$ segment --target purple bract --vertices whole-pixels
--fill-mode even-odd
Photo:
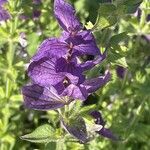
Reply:
[[[109,129],[105,128],[105,123],[100,112],[96,111],[93,111],[93,113],[92,111],[90,115],[95,119],[95,124],[102,125],[103,126],[101,130],[97,131],[96,132],[102,136],[107,137],[105,138],[109,138],[113,140],[117,140],[118,139]]]

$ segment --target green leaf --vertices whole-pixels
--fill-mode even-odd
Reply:
[[[58,134],[50,125],[46,124],[44,125],[43,125],[35,129],[32,133],[22,136],[21,135],[21,139],[32,142],[39,143],[46,143],[56,141],[60,139],[60,135],[58,135]]]
[[[101,4],[99,8],[97,20],[94,26],[94,28],[100,27],[102,29],[113,25],[116,24],[117,20],[116,10],[117,10],[115,5],[107,3],[103,4]]]
[[[5,95],[4,90],[1,86],[0,88],[0,98],[4,98]]]
[[[117,45],[118,44],[123,41],[125,41],[128,37],[127,33],[125,32],[118,34],[111,37],[110,41],[110,45],[113,46]]]
[[[56,142],[51,142],[47,143],[44,149],[45,150],[56,150]],[[58,143],[57,142],[57,144],[58,144]]]
[[[109,54],[107,58],[107,59],[109,62],[114,64],[117,65],[121,66],[125,68],[128,66],[126,60],[126,58],[122,55],[121,54],[114,51],[113,52],[109,52]]]
[[[150,132],[147,131],[150,131],[150,126],[146,124],[140,123],[139,123],[135,125],[134,132],[134,136],[137,137],[142,141],[147,141],[148,139],[149,136],[150,138]]]
[[[126,60],[126,58],[124,57],[121,58],[115,61],[115,65],[116,64],[125,68],[129,67],[128,66]]]
[[[94,104],[95,105],[85,106],[87,107],[82,107],[80,111],[80,114],[84,116],[85,114],[89,114],[89,112],[90,112],[95,109],[96,109],[96,105]]]
[[[20,94],[16,95],[12,95],[10,98],[11,101],[22,101],[22,95],[18,95]]]
[[[38,47],[39,43],[39,36],[35,33],[30,34],[27,38],[27,41],[29,41],[29,44],[27,48],[27,52],[28,52],[30,56],[33,56],[35,53]]]
[[[93,26],[92,22],[88,21],[90,22],[87,22],[86,26],[85,24],[86,29],[92,29],[94,25]]]
[[[138,7],[141,3],[143,0],[125,0],[119,1],[121,0],[117,0],[116,2],[118,6],[117,5],[118,9],[121,8],[122,8],[122,11],[126,14],[131,14],[136,12],[134,11],[136,11]]]

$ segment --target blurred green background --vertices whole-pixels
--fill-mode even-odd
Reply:
[[[42,144],[36,144],[21,140],[20,136],[32,131],[37,127],[48,122],[54,127],[58,126],[58,119],[57,114],[53,111],[43,112],[31,110],[24,108],[21,92],[21,87],[29,82],[26,70],[30,59],[36,51],[41,42],[48,37],[58,37],[61,32],[53,13],[53,0],[43,0],[41,4],[36,5],[30,0],[9,0],[5,7],[11,13],[11,19],[6,22],[0,22],[0,150],[31,150],[35,149],[46,150],[114,150],[150,150],[150,4],[149,0],[113,0],[113,6],[109,4],[109,0],[67,0],[73,4],[81,21],[87,28],[91,28],[92,24],[98,23],[93,33],[102,52],[107,48],[107,57],[104,62],[88,72],[87,75],[91,77],[104,72],[104,70],[108,68],[112,75],[112,79],[106,86],[89,96],[88,100],[85,102],[84,107],[90,107],[95,105],[102,113],[104,118],[107,122],[107,126],[111,128],[114,133],[120,137],[120,141],[114,142],[108,139],[98,136],[90,142],[86,144],[82,144],[64,141],[60,143],[52,142],[46,145]],[[119,65],[126,69],[123,78],[122,78],[117,75],[117,69]],[[34,11],[41,11],[38,17],[34,15]],[[99,13],[99,20],[96,19]]]

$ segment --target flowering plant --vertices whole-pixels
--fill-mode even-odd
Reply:
[[[73,150],[84,149],[89,150],[110,149],[114,150],[139,149],[149,150],[149,140],[150,134],[149,129],[150,120],[148,115],[150,107],[149,103],[150,91],[150,8],[149,0],[70,0],[0,0],[0,150],[24,149],[59,150]]]
[[[108,69],[103,76],[88,79],[84,73],[86,71],[92,68],[96,65],[100,63],[105,59],[106,55],[106,51],[102,54],[97,46],[96,42],[91,30],[84,29],[82,25],[79,21],[75,14],[74,8],[68,3],[63,0],[54,0],[54,14],[60,25],[63,30],[62,35],[58,38],[49,38],[44,41],[39,47],[37,52],[32,58],[28,68],[28,74],[31,79],[31,84],[23,87],[22,91],[24,99],[24,103],[26,107],[33,109],[40,110],[58,110],[60,116],[60,120],[63,128],[77,139],[82,142],[86,142],[90,139],[90,135],[87,131],[87,126],[80,112],[76,112],[72,110],[75,106],[76,101],[79,100],[82,102],[86,100],[89,95],[97,90],[104,85],[110,80],[111,76]],[[113,139],[117,139],[109,130],[104,128],[103,120],[99,112],[91,112],[91,116],[100,121],[96,121],[96,125],[92,124],[90,126],[89,132],[95,131],[100,134],[106,137]],[[81,60],[81,56],[85,55],[90,55],[94,56],[94,60],[84,61]],[[30,134],[28,135],[22,136],[22,139],[30,140]],[[63,107],[69,107],[69,111],[64,110]],[[70,113],[66,117],[66,113]],[[74,114],[70,114],[71,111]]]

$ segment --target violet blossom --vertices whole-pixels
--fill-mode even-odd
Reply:
[[[100,63],[104,60],[106,56],[106,51],[102,54],[97,46],[96,42],[91,30],[85,30],[84,28],[76,16],[74,8],[68,3],[63,0],[54,0],[54,13],[59,24],[63,30],[62,35],[58,38],[49,38],[43,41],[39,47],[37,52],[32,58],[28,68],[28,75],[31,80],[31,84],[27,85],[22,88],[22,92],[25,106],[31,109],[40,110],[44,111],[47,110],[51,110],[60,108],[70,104],[73,101],[78,100],[85,101],[90,94],[96,91],[103,86],[110,80],[111,76],[108,70],[105,71],[104,75],[93,78],[88,79],[84,72],[92,68],[96,65]],[[62,116],[62,120],[61,121],[66,131],[78,139],[83,143],[89,140],[87,135],[85,122],[82,117],[73,118],[72,122],[66,122]],[[115,138],[110,135],[109,137],[109,130],[105,128],[102,122],[99,124],[103,126],[102,130],[98,131],[97,132],[106,137]],[[90,55],[94,56],[94,60],[84,61],[80,61],[80,57],[85,55]]]
[[[0,21],[5,21],[9,19],[10,19],[10,15],[7,10],[5,10],[3,6],[6,2],[7,4],[7,0],[0,0]]]
[[[101,113],[97,111],[93,111],[93,113],[92,111],[90,115],[95,119],[95,124],[102,125],[102,129],[98,131],[95,132],[97,133],[104,137],[109,138],[113,140],[117,140],[118,138],[109,130],[111,129],[105,128],[105,122],[102,117]]]
[[[122,79],[125,77],[126,72],[126,68],[125,68],[121,66],[117,66],[116,71],[118,77]]]
[[[42,104],[41,110],[51,109],[55,109],[69,103],[68,101],[62,104],[58,99],[57,102],[61,105],[57,105],[57,107],[46,106],[47,102],[44,101],[47,96],[49,104],[51,102],[50,97],[51,99],[51,87],[57,91],[55,93],[56,99],[60,97],[67,97],[74,100],[75,99],[86,100],[87,96],[91,93],[97,90],[109,81],[110,77],[110,72],[106,71],[105,75],[92,79],[87,79],[85,75],[84,76],[84,71],[93,67],[104,59],[106,55],[105,54],[101,54],[99,49],[96,44],[94,36],[90,30],[83,30],[83,27],[75,15],[75,11],[74,8],[63,0],[54,0],[54,13],[60,25],[64,31],[60,38],[51,38],[47,39],[39,46],[38,51],[32,59],[28,69],[28,74],[32,81],[32,85],[26,86],[23,89],[24,100],[27,107],[34,109],[40,109],[40,99]],[[92,55],[96,57],[96,59],[91,61],[83,62],[78,63],[78,57],[83,55]],[[38,87],[36,91],[29,92],[29,89],[33,89],[31,88],[37,85],[42,88],[44,93],[44,89],[49,89],[49,93],[48,91],[45,96]],[[35,104],[34,106],[36,99],[39,103],[39,108]]]
[[[85,100],[87,99],[88,95],[94,92],[107,83],[110,79],[110,72],[106,71],[105,75],[92,79],[86,79],[86,77],[83,73],[87,70],[93,67],[104,59],[106,55],[105,54],[101,54],[99,49],[96,44],[94,36],[90,30],[83,30],[83,27],[75,15],[75,11],[74,8],[63,0],[55,0],[54,5],[54,13],[60,25],[64,31],[60,38],[51,38],[47,39],[39,46],[38,51],[32,59],[28,69],[28,74],[32,81],[33,85],[27,87],[30,88],[35,84],[43,87],[44,88],[48,88],[52,86],[57,91],[57,95],[61,97],[68,97],[72,99],[76,99]],[[36,95],[41,91],[36,90],[35,96],[33,92],[28,93],[26,90],[26,87],[24,87],[23,92],[25,103],[27,107],[31,108],[29,102],[32,103],[33,99],[37,99]],[[78,62],[78,57],[84,55],[92,55],[96,57],[95,60],[84,62]],[[35,104],[35,108],[32,104],[32,109],[37,109],[37,106]],[[54,109],[55,107],[50,108],[49,106],[44,109]]]
[[[41,11],[39,10],[35,10],[37,9],[33,10],[33,19],[35,19],[35,20],[39,18],[41,14]]]

